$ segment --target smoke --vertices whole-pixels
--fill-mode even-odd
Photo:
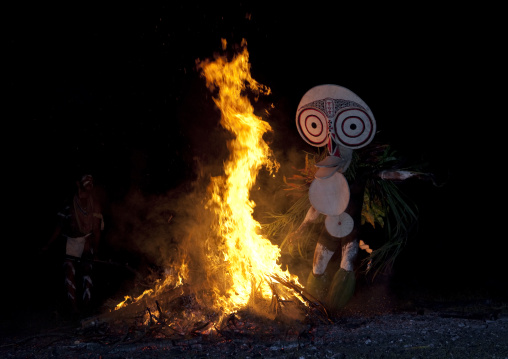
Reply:
[[[194,136],[192,150],[192,175],[180,185],[170,189],[164,194],[150,195],[135,187],[131,188],[121,202],[111,204],[111,223],[112,229],[108,238],[113,248],[122,249],[136,256],[140,271],[156,268],[161,272],[171,270],[180,271],[184,263],[188,269],[185,281],[197,288],[203,288],[212,268],[207,268],[208,262],[206,256],[210,250],[207,246],[214,242],[211,238],[215,218],[207,206],[209,198],[208,188],[212,177],[225,175],[223,165],[229,155],[227,144],[232,135],[220,127],[212,126],[211,130],[201,129],[197,132],[209,134],[198,138]],[[256,204],[253,217],[262,224],[272,221],[269,213],[284,213],[294,200],[285,190],[284,177],[291,177],[297,168],[302,168],[305,163],[305,152],[298,146],[303,142],[298,136],[297,141],[287,141],[291,136],[280,128],[292,126],[279,123],[289,121],[288,116],[274,111],[265,119],[274,126],[267,140],[273,152],[273,157],[280,165],[279,170],[271,175],[264,167],[260,169],[256,182],[251,191],[251,198]],[[269,238],[273,244],[280,245],[277,238]],[[218,121],[219,113],[215,112]]]
[[[179,121],[182,125],[182,131],[189,139],[191,156],[187,154],[188,159],[192,158],[192,176],[175,188],[171,188],[165,194],[149,195],[133,187],[123,201],[112,208],[116,228],[114,240],[117,245],[121,245],[138,254],[146,264],[158,267],[161,271],[181,274],[184,278],[184,282],[192,286],[195,292],[210,290],[210,283],[226,285],[222,277],[225,273],[223,254],[220,249],[220,239],[216,229],[219,224],[218,219],[209,206],[217,205],[210,200],[209,186],[224,176],[224,165],[229,159],[229,145],[234,135],[219,125],[221,114],[207,95],[201,89],[191,96],[189,106],[181,106],[190,109],[179,113]],[[265,168],[259,168],[256,182],[250,192],[250,199],[256,204],[254,208],[254,218],[261,224],[270,222],[270,213],[284,213],[295,200],[286,194],[284,177],[290,177],[300,168],[305,165],[305,152],[299,147],[304,143],[297,133],[292,114],[280,110],[274,105],[265,101],[255,100],[255,113],[273,127],[263,138],[272,150],[272,157],[280,166],[276,173],[271,173]],[[279,238],[268,238],[272,243],[280,246]]]
[[[121,202],[111,205],[111,224],[113,228],[109,239],[113,247],[120,248],[135,253],[139,256],[140,265],[151,265],[164,268],[170,267],[186,258],[199,262],[199,242],[207,232],[207,228],[210,218],[205,208],[206,204],[206,172],[216,172],[218,169],[208,169],[199,165],[198,161],[196,178],[173,189],[162,195],[148,195],[137,188],[132,188]]]

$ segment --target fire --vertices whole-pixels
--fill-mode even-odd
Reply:
[[[183,285],[184,278],[183,277],[188,275],[188,267],[187,263],[183,259],[180,269],[180,273],[175,275],[173,270],[166,271],[164,279],[161,283],[157,282],[155,284],[155,289],[150,289],[144,290],[142,294],[135,298],[133,298],[130,296],[124,296],[124,300],[115,306],[115,310],[121,309],[126,306],[130,303],[137,302],[146,297],[157,295],[161,293],[168,288],[175,288],[179,287]]]
[[[263,139],[263,135],[272,129],[269,124],[254,114],[254,108],[245,93],[247,87],[255,93],[270,94],[270,89],[254,80],[250,74],[249,54],[244,40],[243,51],[235,56],[229,63],[225,57],[217,57],[214,62],[206,61],[199,64],[208,87],[213,90],[218,89],[218,95],[214,100],[221,113],[221,125],[235,136],[228,144],[230,155],[224,166],[225,176],[212,178],[209,190],[211,194],[209,205],[217,216],[217,250],[209,252],[208,261],[223,269],[215,279],[214,289],[216,305],[227,313],[233,312],[249,304],[258,296],[269,300],[274,295],[267,275],[274,274],[285,279],[297,282],[297,278],[292,276],[288,271],[283,271],[278,263],[281,249],[260,234],[261,225],[253,217],[255,204],[249,197],[251,188],[255,183],[259,171],[263,166],[272,174],[277,171],[280,165],[273,158],[272,151]],[[221,262],[215,257],[218,252]]]
[[[249,305],[254,308],[259,303],[273,302],[274,298],[285,300],[291,297],[296,298],[305,304],[300,294],[291,291],[287,286],[277,284],[277,280],[301,286],[297,277],[282,269],[278,261],[281,255],[281,249],[261,234],[261,225],[253,217],[255,204],[250,198],[250,191],[256,181],[259,172],[263,167],[273,176],[280,166],[262,135],[272,130],[269,124],[254,114],[254,108],[245,93],[248,88],[256,95],[270,93],[270,89],[254,80],[250,74],[249,54],[244,41],[240,52],[230,61],[225,57],[218,57],[213,61],[207,60],[197,63],[208,88],[219,93],[214,101],[221,113],[220,123],[224,128],[232,133],[234,138],[228,143],[229,157],[224,164],[224,176],[212,177],[208,188],[207,209],[213,213],[214,221],[206,240],[202,242],[205,257],[200,265],[204,268],[206,288],[197,296],[224,316],[233,313]],[[186,258],[179,258],[182,264],[176,264],[163,281],[156,283],[155,290],[148,290],[136,298],[127,297],[114,308],[119,309],[130,303],[148,299],[152,296],[161,295],[169,288],[175,289],[183,285],[189,274],[190,268]],[[223,39],[223,49],[227,45]]]
[[[116,305],[115,310],[121,309],[127,305],[131,302],[137,302],[146,296],[152,295],[154,291],[151,289],[147,289],[149,290],[145,290],[142,294],[135,298],[131,298],[133,297],[127,295],[127,296],[124,297],[124,301],[121,302]]]

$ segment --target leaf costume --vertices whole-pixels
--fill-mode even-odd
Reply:
[[[355,290],[355,264],[360,248],[369,254],[365,264],[367,272],[373,270],[378,271],[391,264],[400,251],[412,226],[416,223],[416,207],[408,202],[393,181],[402,180],[412,177],[426,177],[424,173],[398,168],[398,158],[389,146],[372,143],[376,130],[376,123],[373,113],[365,102],[350,90],[337,85],[326,84],[317,86],[307,91],[300,101],[296,115],[296,126],[303,140],[315,147],[326,147],[328,151],[323,151],[314,156],[306,155],[304,169],[299,170],[300,174],[284,179],[288,190],[299,198],[285,214],[276,216],[275,221],[265,227],[272,234],[287,232],[282,246],[288,248],[292,256],[299,256],[306,259],[313,246],[312,270],[308,275],[306,289],[331,310],[338,310],[348,302]],[[374,250],[360,238],[361,226],[366,224],[388,230],[386,243]],[[341,254],[340,267],[333,274],[328,270],[330,260],[339,249]]]

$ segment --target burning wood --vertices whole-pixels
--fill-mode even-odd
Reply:
[[[187,340],[200,337],[213,337],[215,341],[221,338],[230,339],[245,335],[265,335],[267,330],[282,323],[299,327],[303,325],[315,325],[319,323],[331,323],[325,308],[316,300],[306,293],[304,289],[275,275],[270,275],[270,281],[274,294],[269,307],[276,321],[269,318],[248,307],[225,316],[199,304],[196,296],[190,287],[178,288],[159,294],[157,298],[145,299],[125,306],[118,310],[112,311],[83,321],[81,327],[84,332],[94,333],[113,346],[136,343],[141,340],[154,339]],[[280,289],[277,284],[282,284],[285,288],[293,290],[304,298],[306,306],[299,300],[286,300],[277,293]]]
[[[280,167],[262,136],[272,129],[269,124],[254,114],[254,108],[245,94],[248,88],[257,95],[270,93],[270,89],[256,82],[251,76],[246,43],[242,43],[242,51],[228,61],[226,57],[218,57],[213,61],[198,62],[198,67],[206,81],[206,85],[218,95],[214,100],[221,113],[220,124],[234,135],[227,145],[230,151],[228,160],[224,164],[224,175],[211,178],[208,190],[207,208],[212,215],[211,227],[206,239],[199,242],[204,256],[198,266],[206,269],[198,272],[206,277],[206,281],[190,276],[192,263],[183,255],[171,264],[172,268],[164,273],[164,277],[156,280],[153,287],[134,297],[127,296],[109,312],[83,323],[83,328],[91,328],[104,323],[115,323],[115,327],[123,327],[124,336],[119,342],[134,342],[146,336],[174,339],[202,336],[227,336],[254,328],[249,324],[261,317],[286,321],[314,317],[325,321],[329,320],[328,314],[322,304],[305,291],[295,275],[281,269],[279,247],[260,234],[261,225],[252,217],[255,204],[249,197],[259,171],[264,167],[272,174]]]
[[[331,323],[329,313],[322,303],[299,283],[298,277],[281,268],[279,261],[281,249],[261,234],[261,226],[253,217],[255,204],[250,198],[250,191],[255,182],[259,171],[264,167],[272,174],[280,168],[263,136],[272,129],[270,125],[254,114],[254,108],[245,94],[247,88],[257,95],[270,93],[270,89],[256,82],[251,75],[245,42],[241,51],[229,61],[226,57],[216,57],[214,61],[206,60],[197,64],[208,86],[216,95],[214,101],[221,113],[220,124],[234,136],[228,143],[229,157],[224,163],[224,175],[210,178],[206,207],[213,219],[205,240],[199,241],[200,251],[205,254],[200,258],[198,275],[206,276],[197,280],[190,275],[193,263],[183,253],[154,285],[136,297],[127,296],[110,312],[82,323],[84,329],[96,327],[102,323],[112,323],[123,328],[123,338],[116,343],[132,343],[145,337],[162,338],[175,340],[207,336],[229,338],[239,333],[259,330],[253,322],[259,322],[260,318],[295,323]],[[381,172],[378,177],[394,180],[423,175],[414,172],[394,170]],[[359,111],[366,117],[361,119],[370,125],[368,135],[358,146],[363,146],[371,140],[375,129],[375,123],[366,113]],[[344,163],[334,161],[332,168],[347,167],[351,161],[351,152],[344,150]],[[350,246],[356,256],[357,247],[373,252],[368,245],[361,241]],[[337,232],[336,237],[346,237],[349,233]],[[312,125],[304,135],[313,134]],[[329,169],[331,164],[326,164],[320,169]],[[195,234],[190,228],[188,238]],[[339,226],[346,221],[341,218]],[[359,115],[355,112],[355,122]],[[351,262],[353,256],[347,256]],[[347,267],[351,274],[352,268]]]

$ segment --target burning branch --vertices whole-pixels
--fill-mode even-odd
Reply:
[[[331,323],[331,320],[327,311],[323,304],[306,291],[303,287],[295,283],[286,280],[280,277],[275,274],[271,274],[270,277],[279,283],[293,290],[298,295],[307,303],[308,303],[309,307],[316,309],[322,316],[322,317],[326,318],[326,321]]]
[[[264,168],[272,174],[280,168],[263,136],[272,129],[270,125],[254,113],[254,109],[245,93],[249,90],[257,96],[270,93],[270,89],[254,80],[250,73],[249,55],[244,41],[242,51],[229,60],[225,57],[216,57],[214,61],[206,60],[197,64],[208,88],[215,93],[214,101],[220,111],[220,125],[232,134],[232,139],[228,142],[229,158],[224,162],[223,175],[212,177],[208,189],[206,207],[212,218],[210,228],[206,230],[197,252],[204,255],[199,259],[200,270],[206,278],[200,283],[186,283],[195,293],[175,291],[181,288],[189,270],[187,261],[153,289],[133,299],[129,297],[118,305],[116,309],[124,309],[128,300],[142,308],[143,325],[163,331],[169,329],[173,331],[172,335],[185,335],[208,332],[221,325],[226,317],[247,308],[268,316],[281,314],[281,305],[293,302],[306,306],[306,302],[297,277],[281,269],[279,262],[280,248],[261,234],[261,226],[253,217],[255,204],[250,198],[250,190],[256,182],[258,172]],[[281,286],[273,282],[276,277]],[[271,303],[272,311],[267,310]],[[315,307],[320,306],[313,301]],[[186,299],[190,304],[187,308]]]

